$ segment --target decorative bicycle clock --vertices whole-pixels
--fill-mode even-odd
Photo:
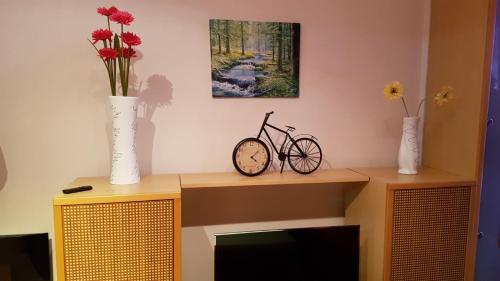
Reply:
[[[233,163],[237,171],[246,176],[256,176],[264,172],[268,167],[271,161],[272,154],[267,144],[261,138],[263,132],[274,152],[276,152],[281,163],[281,168],[280,172],[282,172],[287,159],[291,168],[296,172],[302,174],[309,174],[317,170],[321,163],[322,159],[322,152],[317,140],[314,136],[307,135],[307,137],[294,138],[289,134],[296,129],[288,125],[286,130],[280,129],[272,125],[267,123],[269,116],[275,112],[270,112],[266,114],[260,130],[258,136],[244,139],[235,146],[232,157]],[[285,135],[285,138],[279,149],[274,143],[269,134],[266,128],[271,128]]]

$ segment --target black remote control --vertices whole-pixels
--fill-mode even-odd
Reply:
[[[65,194],[69,194],[79,192],[90,190],[92,190],[92,186],[88,185],[86,186],[82,186],[70,188],[65,189],[64,188],[62,192]]]

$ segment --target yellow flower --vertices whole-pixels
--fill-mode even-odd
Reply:
[[[441,106],[442,105],[449,102],[454,96],[454,89],[450,86],[445,86],[435,95],[434,99],[437,105]]]
[[[390,83],[384,88],[384,97],[390,100],[394,100],[402,97],[403,95],[403,85],[398,81]]]

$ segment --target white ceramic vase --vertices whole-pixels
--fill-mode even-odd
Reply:
[[[135,139],[136,131],[136,124],[138,105],[138,97],[110,96],[109,99],[111,107],[112,132],[112,150],[111,165],[110,184],[133,184],[140,181],[139,169],[137,160]]]
[[[401,174],[417,174],[418,161],[419,157],[419,148],[418,143],[417,130],[419,118],[417,117],[405,117],[403,120],[403,126],[402,135],[398,157],[398,161],[399,167],[398,172]]]

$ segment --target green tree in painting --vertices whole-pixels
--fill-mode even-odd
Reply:
[[[283,71],[283,39],[282,24],[278,22],[277,42],[278,40],[278,54],[277,67],[278,71]]]
[[[230,54],[230,40],[231,36],[230,27],[230,22],[229,20],[225,20],[224,23],[224,28],[225,46],[225,54]]]
[[[258,96],[269,97],[298,97],[299,76],[300,30],[300,25],[291,23],[257,22],[222,20],[211,20],[209,25],[210,29],[210,35],[212,70],[212,94],[216,97],[254,97]]]
[[[245,43],[247,32],[246,27],[248,24],[248,22],[241,21],[239,25],[240,27],[240,31],[241,49],[241,54],[244,55],[245,55]]]

